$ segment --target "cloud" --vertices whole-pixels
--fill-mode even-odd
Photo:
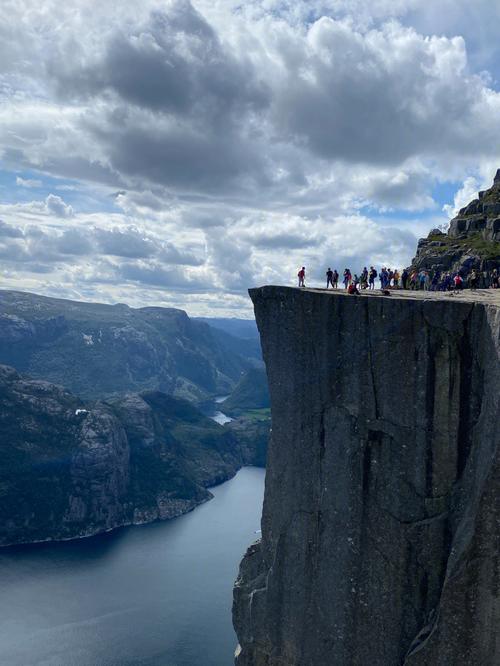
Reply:
[[[178,268],[172,269],[156,263],[150,263],[137,262],[133,263],[123,263],[117,270],[117,275],[123,279],[137,282],[141,284],[164,288],[172,288],[191,291],[196,290],[200,290],[204,291],[210,288],[210,283],[195,276],[191,277],[185,270]]]
[[[110,230],[102,229],[96,229],[94,233],[99,249],[103,254],[134,258],[146,258],[152,256],[155,252],[156,248],[153,242],[137,229],[132,228],[124,229],[114,228]]]
[[[500,150],[500,96],[497,76],[500,50],[494,32],[499,19],[497,4],[480,0],[473,7],[464,0],[372,0],[296,0],[292,3],[279,0],[182,0],[123,3],[119,13],[108,3],[78,0],[66,6],[51,0],[22,0],[0,7],[0,149],[3,167],[16,177],[17,188],[40,188],[36,201],[0,204],[2,261],[12,283],[40,284],[36,274],[44,272],[45,283],[67,294],[141,300],[163,299],[166,286],[172,303],[204,308],[244,308],[246,287],[267,281],[294,281],[297,267],[304,262],[322,281],[324,264],[407,263],[414,251],[415,238],[444,213],[450,216],[476,188],[489,184]],[[42,173],[40,181],[18,177],[16,173]]]
[[[443,210],[450,219],[456,216],[461,208],[467,205],[472,199],[477,198],[479,188],[477,179],[471,176],[465,180],[462,187],[455,193],[453,205],[447,205],[443,206]]]
[[[25,203],[18,203],[11,206],[3,206],[3,209],[8,211],[10,210],[22,213],[32,214],[38,216],[62,218],[66,219],[73,217],[74,213],[72,206],[66,203],[62,198],[57,195],[50,194],[43,200],[37,200]]]
[[[73,209],[70,205],[65,203],[61,197],[57,195],[49,194],[45,201],[45,206],[48,213],[56,216],[57,217],[68,218],[73,216]]]
[[[0,237],[7,238],[23,238],[24,236],[23,230],[19,228],[6,223],[0,219]]]
[[[30,188],[40,188],[43,184],[41,180],[35,179],[24,179],[18,176],[17,178],[16,176],[16,183],[19,187]]]

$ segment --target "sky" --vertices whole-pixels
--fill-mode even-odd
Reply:
[[[367,264],[404,267],[414,255],[418,238],[447,223],[457,210],[490,184],[500,163],[500,3],[489,0],[251,0],[144,0],[140,3],[124,0],[2,0],[0,7],[0,287],[81,300],[179,307],[194,315],[249,317],[252,312],[246,289],[263,284],[295,284],[298,267],[306,265],[309,285],[321,284],[327,267],[356,270]]]

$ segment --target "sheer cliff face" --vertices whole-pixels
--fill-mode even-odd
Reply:
[[[240,644],[236,661],[239,666],[363,666],[486,665],[499,663],[500,654],[494,638],[499,609],[498,470],[500,362],[500,307],[439,297],[431,300],[336,295],[278,287],[251,290],[270,384],[273,429],[268,461],[261,541],[248,549],[235,587],[233,617]]]

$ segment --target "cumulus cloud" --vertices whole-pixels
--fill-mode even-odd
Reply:
[[[19,228],[6,223],[0,219],[0,237],[7,238],[24,238],[24,232]]]
[[[228,308],[241,307],[249,284],[294,276],[298,264],[331,263],[406,263],[413,252],[414,236],[433,221],[443,207],[434,191],[455,182],[457,195],[443,210],[448,215],[488,178],[500,151],[500,96],[492,65],[500,62],[492,36],[499,17],[495,3],[478,0],[473,12],[464,0],[374,0],[370,4],[359,0],[251,0],[243,4],[234,0],[146,0],[142,3],[123,3],[119,14],[106,2],[76,0],[69,7],[53,0],[5,2],[0,9],[0,149],[3,165],[13,173],[37,172],[65,182],[40,194],[40,200],[0,206],[6,225],[0,227],[4,257],[12,259],[8,270],[39,273],[52,262],[54,284],[84,283],[87,295],[94,284],[106,284],[110,294],[118,294],[123,280],[144,297],[141,287],[196,295],[197,303],[223,303],[221,293],[229,293]],[[43,180],[17,178],[18,189],[43,188]],[[68,201],[51,192],[73,187]],[[95,217],[86,214],[91,201]]]
[[[473,199],[477,197],[478,189],[478,180],[474,177],[470,176],[464,181],[463,185],[456,193],[454,197],[454,201],[452,205],[448,204],[443,207],[444,212],[446,213],[448,217],[452,218],[456,216],[461,208],[465,206]]]
[[[70,205],[65,203],[61,197],[57,195],[49,194],[45,201],[45,206],[48,214],[52,214],[57,217],[68,218],[73,216],[73,209]]]

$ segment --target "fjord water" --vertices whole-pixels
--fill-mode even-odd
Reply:
[[[258,537],[264,486],[264,469],[244,468],[231,480],[213,489],[214,499],[184,516],[170,521],[120,530],[93,538],[67,542],[14,547],[0,550],[0,664],[19,666],[227,666],[232,665],[236,641],[231,622],[232,587],[241,558],[247,546]]]

